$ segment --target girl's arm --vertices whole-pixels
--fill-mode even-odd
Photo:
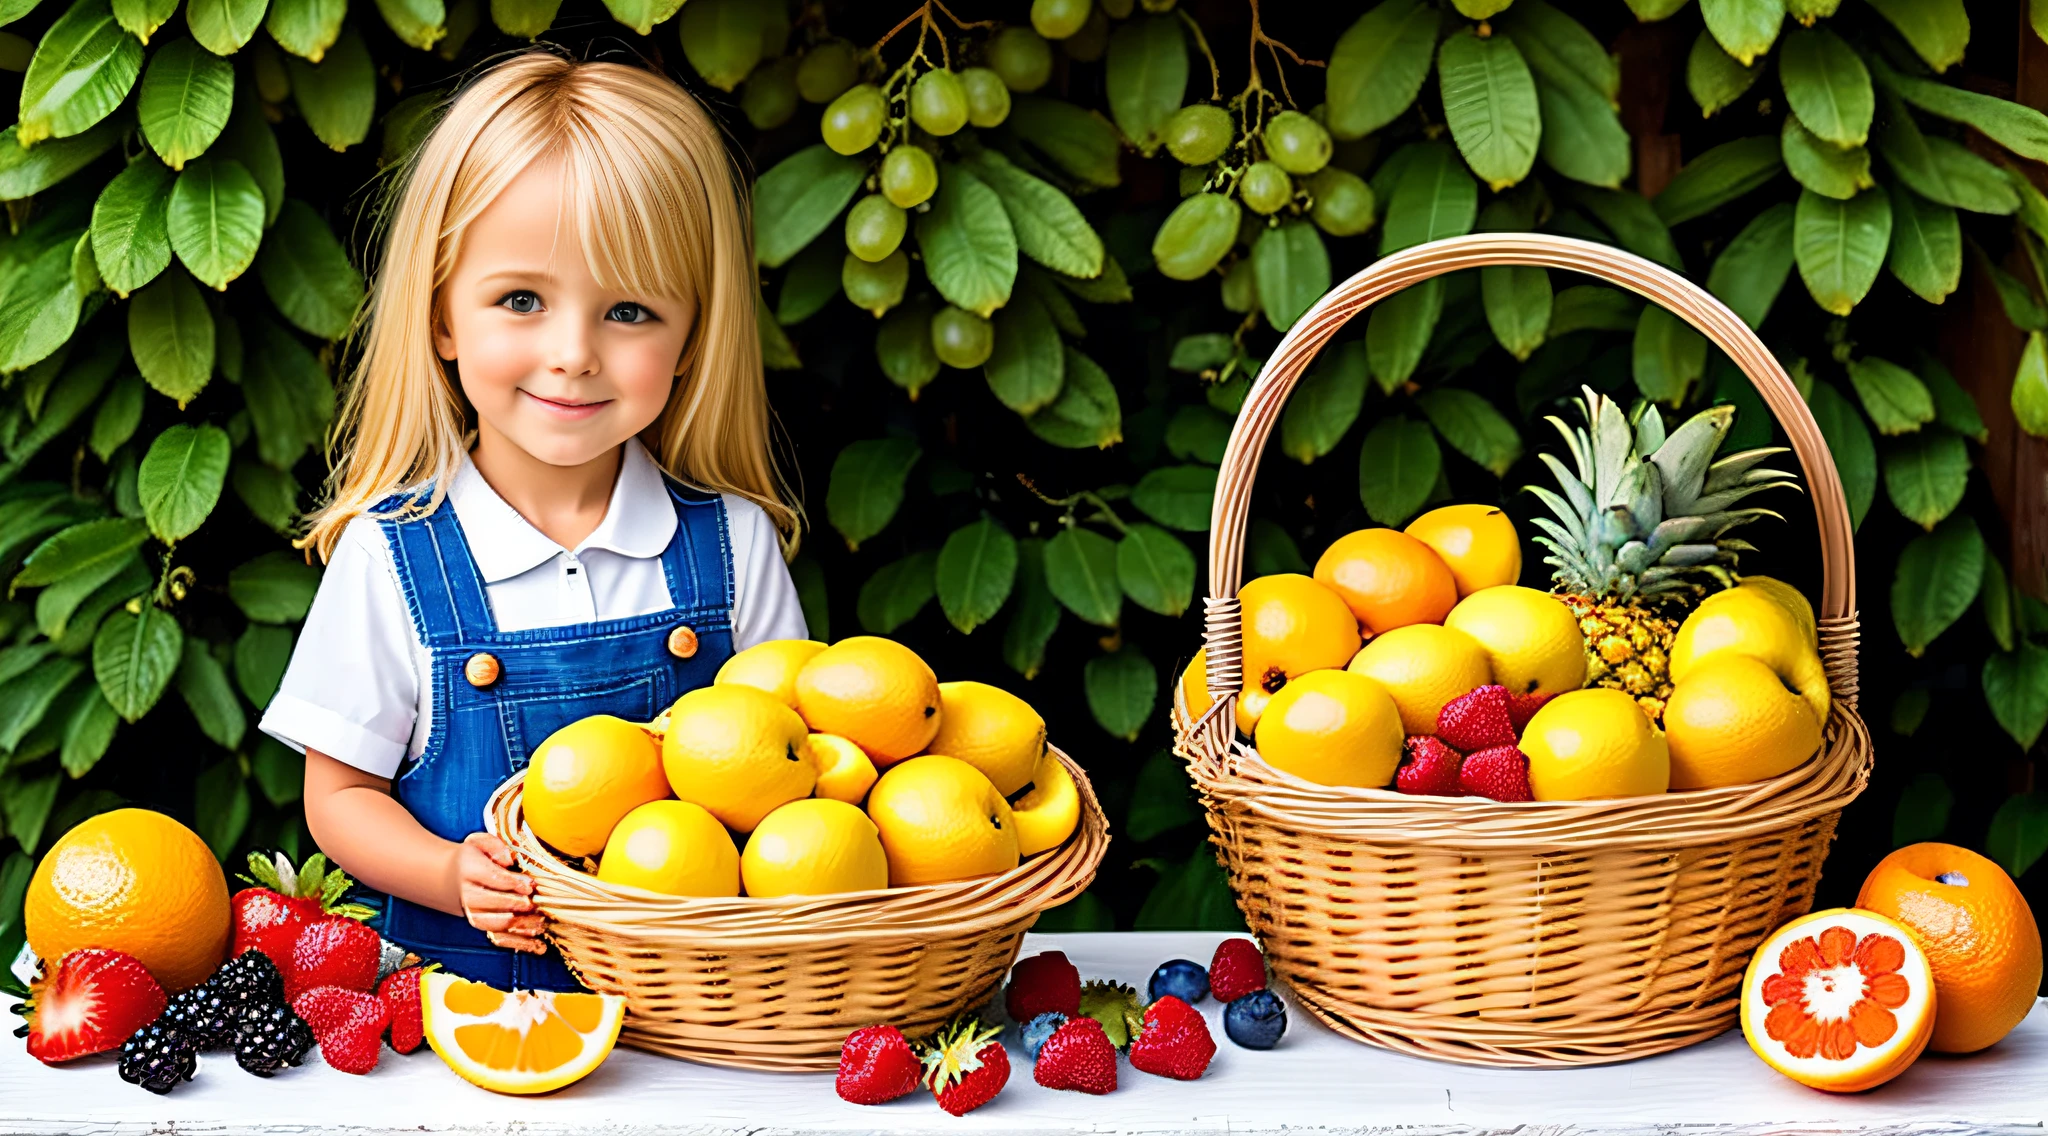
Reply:
[[[334,861],[371,888],[444,912],[463,916],[499,946],[538,954],[545,949],[538,938],[545,920],[530,898],[535,886],[531,877],[511,871],[515,858],[503,841],[488,833],[474,833],[458,845],[428,832],[391,794],[390,781],[308,748],[303,809],[315,843]]]

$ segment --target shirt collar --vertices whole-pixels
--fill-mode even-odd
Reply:
[[[628,557],[645,559],[660,555],[669,543],[678,522],[660,470],[638,439],[629,439],[624,445],[620,467],[602,522],[574,550],[566,550],[517,513],[484,479],[466,453],[447,495],[467,538],[474,561],[486,584],[513,578],[567,551],[579,554],[597,547]]]

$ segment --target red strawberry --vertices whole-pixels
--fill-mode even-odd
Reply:
[[[346,916],[323,916],[305,925],[295,941],[289,965],[281,967],[286,1000],[295,1000],[300,992],[323,986],[336,986],[366,992],[376,988],[382,941],[376,932],[364,924]]]
[[[896,1026],[883,1024],[865,1027],[850,1034],[842,1045],[835,1085],[837,1093],[843,1100],[858,1104],[880,1104],[906,1095],[918,1087],[923,1070],[907,1039]]]
[[[364,1075],[376,1067],[379,1058],[381,1037],[389,1021],[388,1010],[377,996],[356,990],[333,986],[320,986],[306,990],[291,1000],[292,1009],[311,1027],[327,1065],[344,1072]]]
[[[1081,980],[1077,969],[1061,951],[1048,951],[1020,961],[1013,968],[1009,985],[1005,993],[1005,1006],[1010,1017],[1021,1024],[1042,1013],[1057,1012],[1071,1018],[1079,1015]]]
[[[428,967],[410,966],[393,972],[378,985],[377,996],[385,1007],[389,1018],[388,1042],[397,1053],[409,1054],[417,1050],[423,1040],[423,1026],[420,999],[421,976]]]
[[[1000,1028],[986,1025],[971,1017],[958,1018],[933,1038],[924,1055],[924,1084],[932,1091],[941,1108],[957,1117],[984,1105],[1002,1090],[1009,1076],[1009,1058],[999,1038]]]
[[[27,1038],[27,1052],[48,1065],[120,1048],[132,1034],[158,1017],[167,1006],[167,994],[140,961],[120,951],[88,947],[64,954],[53,973],[33,982],[26,1003],[14,1009],[27,1018],[16,1034]]]
[[[1404,757],[1396,773],[1395,784],[1397,791],[1411,795],[1456,796],[1463,795],[1458,780],[1458,769],[1463,759],[1460,753],[1435,736],[1409,736],[1404,744]]]
[[[1489,748],[1467,756],[1461,765],[1459,775],[1460,783],[1466,794],[1505,802],[1533,800],[1533,796],[1528,775],[1528,759],[1517,747],[1510,745]]]
[[[1117,1053],[1099,1021],[1088,1017],[1067,1020],[1040,1047],[1034,1068],[1034,1080],[1046,1088],[1075,1090],[1096,1095],[1106,1094],[1117,1088]]]
[[[1193,1080],[1201,1077],[1217,1049],[1202,1015],[1177,996],[1167,995],[1154,1002],[1146,1011],[1142,1030],[1128,1052],[1133,1066],[1145,1072],[1181,1080]]]
[[[1226,939],[1218,945],[1208,971],[1211,992],[1218,1002],[1226,1004],[1252,992],[1268,988],[1264,956],[1248,938]]]
[[[1438,715],[1436,737],[1451,747],[1467,754],[1501,745],[1513,745],[1518,740],[1509,709],[1509,698],[1505,687],[1494,684],[1479,687],[1446,703]]]
[[[1538,710],[1555,696],[1555,693],[1539,693],[1519,694],[1509,693],[1508,698],[1508,706],[1510,719],[1518,738]]]
[[[261,949],[282,971],[288,969],[296,939],[304,926],[328,913],[366,919],[371,909],[357,905],[344,905],[337,902],[353,882],[338,869],[330,868],[323,854],[314,853],[296,870],[282,852],[251,852],[248,858],[249,872],[240,877],[258,886],[242,889],[231,897],[233,936],[228,958],[236,958],[249,948]]]

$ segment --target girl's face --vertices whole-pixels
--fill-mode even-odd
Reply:
[[[441,358],[457,362],[461,387],[478,414],[480,444],[496,435],[548,465],[574,467],[600,458],[653,423],[666,404],[695,314],[694,302],[606,289],[594,278],[576,241],[572,214],[564,206],[557,161],[543,158],[530,165],[468,226],[454,270],[441,291],[435,343]]]

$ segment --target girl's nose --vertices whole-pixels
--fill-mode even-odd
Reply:
[[[565,320],[550,339],[548,351],[549,370],[571,377],[583,377],[596,374],[599,369],[599,358],[594,346],[594,335],[578,320]]]

